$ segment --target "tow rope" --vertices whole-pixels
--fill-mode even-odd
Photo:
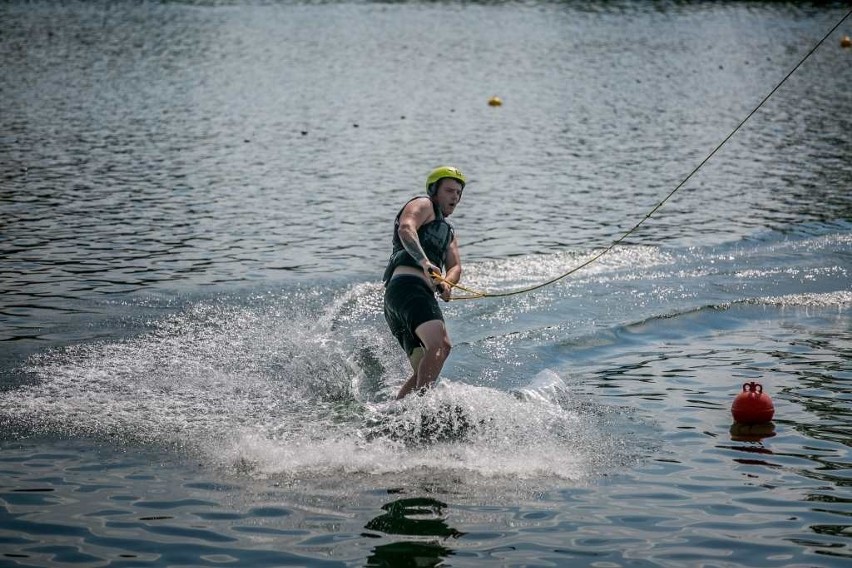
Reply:
[[[431,273],[432,278],[464,292],[469,295],[451,297],[451,300],[466,300],[471,299],[504,297],[526,293],[548,286],[573,274],[595,262],[608,253],[633,233],[653,215],[693,177],[744,125],[774,94],[816,51],[843,23],[852,13],[850,9],[816,44],[756,106],[686,177],[657,204],[636,224],[602,250],[587,260],[560,275],[538,284],[505,292],[490,292],[471,289],[445,279],[442,275],[435,272]]]

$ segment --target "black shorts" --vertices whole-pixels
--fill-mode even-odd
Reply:
[[[385,290],[384,299],[384,314],[390,330],[410,357],[414,349],[423,345],[415,333],[416,328],[427,321],[437,320],[444,321],[443,316],[434,293],[426,282],[418,276],[410,275],[400,275],[390,279]]]

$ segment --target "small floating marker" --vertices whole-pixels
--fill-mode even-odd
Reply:
[[[501,98],[497,96],[492,96],[488,101],[488,105],[494,107],[502,106],[503,102]]]
[[[353,127],[356,128],[360,127],[359,126],[359,124],[357,123],[353,123]]]
[[[763,388],[761,384],[755,382],[743,383],[742,390],[736,397],[732,405],[731,410],[734,419],[737,423],[744,424],[760,424],[770,422],[774,415],[774,406],[769,395],[763,392]]]
[[[841,38],[840,44],[842,48],[848,48],[852,47],[852,38],[849,37],[851,36],[843,36],[845,37]]]
[[[308,131],[306,130],[302,130],[300,134],[304,136],[308,134]]]

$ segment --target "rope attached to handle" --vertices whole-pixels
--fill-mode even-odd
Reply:
[[[449,281],[437,272],[432,272],[431,276],[435,279],[457,289],[464,291],[470,295],[464,296],[451,297],[451,300],[463,300],[485,298],[505,297],[530,292],[557,282],[595,262],[609,252],[633,233],[653,215],[703,167],[743,126],[774,94],[831,35],[852,13],[850,9],[799,62],[785,76],[729,134],[671,191],[644,216],[640,221],[598,253],[579,265],[558,276],[538,284],[523,288],[505,292],[491,292],[474,290]]]

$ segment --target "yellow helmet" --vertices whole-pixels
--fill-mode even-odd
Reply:
[[[450,166],[441,166],[436,168],[428,175],[426,183],[427,187],[427,192],[430,196],[434,195],[437,188],[437,184],[441,179],[448,178],[454,179],[460,182],[463,189],[466,184],[466,178],[458,168]]]

